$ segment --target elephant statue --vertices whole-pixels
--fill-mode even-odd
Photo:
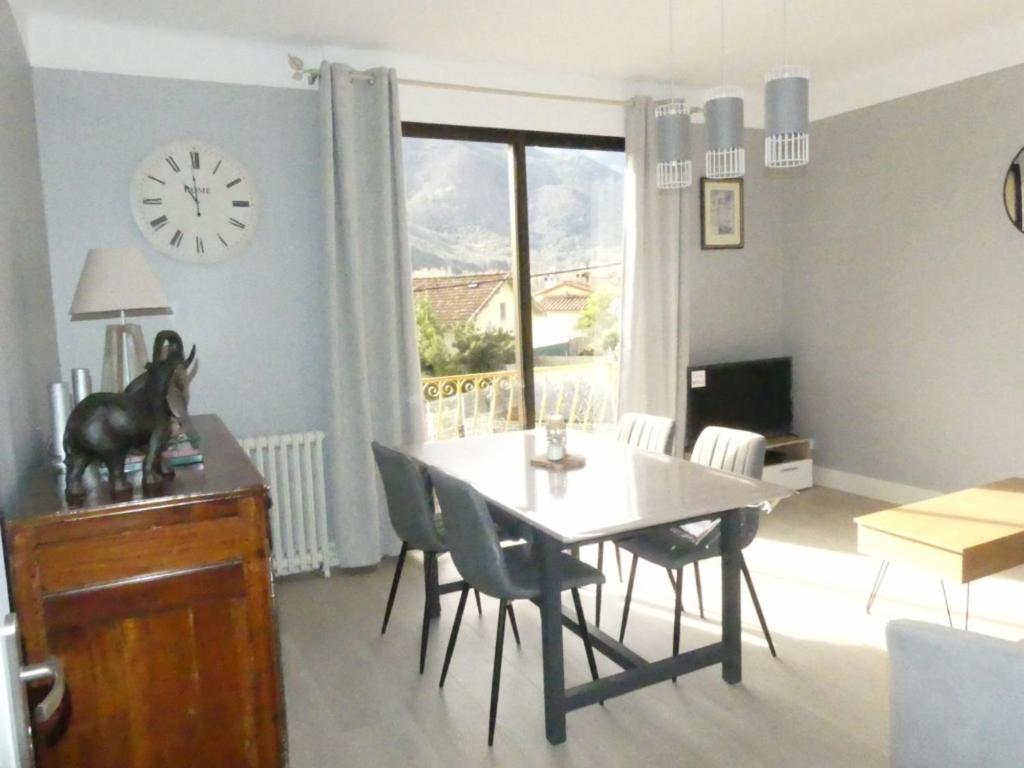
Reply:
[[[125,475],[125,460],[131,449],[144,449],[143,487],[146,492],[159,490],[161,483],[160,457],[170,435],[172,418],[187,419],[184,401],[178,388],[195,356],[194,345],[188,358],[184,358],[180,335],[165,331],[158,335],[159,344],[154,345],[154,360],[147,364],[145,373],[135,379],[123,393],[96,392],[84,398],[70,414],[63,437],[67,473],[65,495],[69,503],[80,503],[84,498],[83,474],[92,463],[100,461],[108,468],[113,499],[131,498],[132,488]]]

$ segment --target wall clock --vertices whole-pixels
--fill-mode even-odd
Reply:
[[[243,165],[225,151],[201,141],[182,140],[170,143],[155,150],[138,165],[132,180],[130,190],[131,206],[136,223],[147,240],[160,252],[173,258],[195,263],[215,262],[234,254],[248,241],[256,222],[256,201],[249,174]]]

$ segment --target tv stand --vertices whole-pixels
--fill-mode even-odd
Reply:
[[[789,434],[767,437],[767,449],[762,479],[767,482],[798,490],[810,488],[813,484],[813,472],[812,443],[810,439]]]

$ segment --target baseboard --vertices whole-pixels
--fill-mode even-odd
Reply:
[[[817,485],[901,505],[940,495],[942,492],[897,483],[825,467],[815,464],[814,469],[814,483]]]

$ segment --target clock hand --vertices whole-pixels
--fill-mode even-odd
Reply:
[[[200,208],[198,197],[198,189],[193,169],[192,175],[193,187],[192,185],[191,195],[196,205],[197,217],[201,217],[201,213]]]

